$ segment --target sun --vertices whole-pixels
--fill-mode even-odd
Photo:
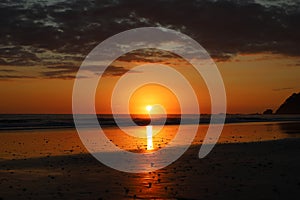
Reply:
[[[149,113],[152,109],[152,106],[151,105],[147,105],[146,108],[146,109]]]

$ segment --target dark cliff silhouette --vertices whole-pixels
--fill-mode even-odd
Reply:
[[[300,114],[300,93],[295,93],[293,94],[285,100],[285,102],[280,106],[276,112],[276,114]]]

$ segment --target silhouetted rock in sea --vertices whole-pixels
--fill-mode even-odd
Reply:
[[[271,109],[266,109],[263,113],[264,115],[273,114],[273,110]]]
[[[286,100],[278,109],[276,112],[276,114],[300,114],[300,93],[295,93],[286,99]]]

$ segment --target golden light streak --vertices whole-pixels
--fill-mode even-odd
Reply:
[[[152,133],[152,126],[148,125],[147,127],[146,125],[147,139],[147,150],[152,150],[153,148]]]

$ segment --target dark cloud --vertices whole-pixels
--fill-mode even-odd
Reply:
[[[104,77],[107,76],[121,76],[130,71],[130,73],[138,73],[138,71],[132,70],[122,67],[118,66],[110,65],[104,72],[102,76]]]
[[[80,67],[69,65],[59,65],[57,66],[51,66],[47,67],[47,71],[42,72],[41,75],[44,77],[54,78],[65,79],[72,79],[76,77],[75,75],[79,68]],[[102,67],[96,66],[86,66],[85,69],[95,73],[95,74],[99,74],[98,71],[101,71],[101,73],[103,77],[112,76],[121,76],[129,71],[130,69],[125,68],[120,66],[110,65],[105,71],[101,70],[105,68]],[[131,70],[130,73],[138,73],[137,71],[133,70]],[[85,77],[80,77],[83,78]]]
[[[199,42],[216,60],[226,60],[239,53],[249,53],[266,52],[278,53],[293,56],[300,56],[300,3],[288,1],[230,0],[194,0],[190,1],[174,0],[155,0],[151,1],[129,0],[110,1],[96,0],[92,1],[78,0],[64,1],[60,0],[52,1],[26,1],[9,0],[0,2],[0,41],[2,45],[0,49],[1,65],[27,66],[40,65],[48,67],[71,60],[77,61],[73,69],[63,67],[55,70],[51,69],[47,72],[43,72],[43,76],[55,77],[62,73],[74,73],[83,59],[98,43],[115,34],[133,28],[147,26],[160,26],[177,30],[189,35]],[[145,59],[138,55],[133,58]],[[61,53],[62,57],[52,57]],[[123,57],[123,60],[132,59]],[[45,56],[39,56],[42,52]]]
[[[6,69],[0,69],[0,72],[6,72],[7,73],[16,72],[16,70]]]
[[[73,75],[77,72],[78,68],[75,66],[65,65],[62,65],[58,66],[49,66],[47,71],[42,72],[42,75],[48,77],[54,78],[58,78],[67,79],[76,77]]]
[[[28,66],[36,63],[41,61],[41,59],[37,57],[35,53],[34,52],[30,52],[20,46],[9,46],[0,48],[0,51],[2,59],[0,60],[0,64],[3,65],[7,65],[24,66]]]
[[[160,50],[152,48],[148,48],[144,49],[141,49],[133,51],[130,52],[125,54],[117,59],[119,61],[123,61],[128,62],[132,61],[147,62],[154,63],[158,62],[162,62],[172,58],[178,58],[179,56],[171,52]]]
[[[19,75],[0,75],[0,80],[12,79],[23,78],[36,78],[33,76]]]
[[[300,63],[296,63],[292,64],[288,64],[285,66],[290,67],[300,67]]]
[[[139,72],[135,70],[131,70],[131,67],[127,68],[121,66],[117,66],[117,65],[112,64],[107,67],[101,66],[96,66],[90,65],[92,66],[86,66],[85,69],[95,73],[97,75],[102,75],[100,76],[104,77],[121,76],[128,72],[131,73],[139,73]]]
[[[292,90],[295,88],[291,87],[285,87],[283,88],[276,88],[272,90],[275,91],[281,91],[288,90]]]

